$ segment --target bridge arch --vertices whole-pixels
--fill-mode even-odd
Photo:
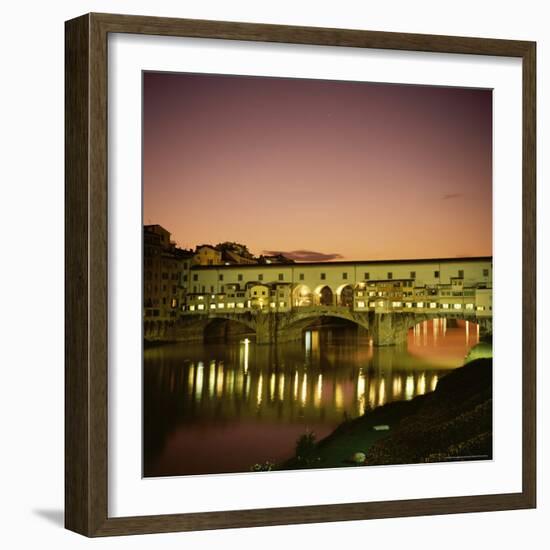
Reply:
[[[352,284],[344,284],[339,286],[336,292],[337,298],[337,305],[344,307],[353,307],[353,302],[354,290]]]
[[[236,318],[229,316],[217,315],[207,320],[204,325],[203,330],[203,336],[204,340],[225,340],[237,339],[246,336],[255,336],[256,333],[254,324],[246,321],[245,319]]]
[[[314,305],[327,306],[331,306],[335,305],[335,294],[332,289],[329,285],[319,285],[314,292]]]

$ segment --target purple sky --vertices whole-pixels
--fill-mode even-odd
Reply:
[[[492,91],[482,90],[313,80],[156,73],[144,73],[144,132],[143,153],[144,223],[159,223],[172,232],[173,238],[182,248],[230,240],[247,244],[252,252],[294,252],[297,260],[340,259],[358,260],[492,255]]]

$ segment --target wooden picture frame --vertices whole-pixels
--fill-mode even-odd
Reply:
[[[350,30],[102,14],[88,14],[66,22],[65,35],[66,117],[65,204],[66,260],[65,451],[65,527],[87,536],[102,536],[366,519],[533,508],[536,504],[536,245],[535,237],[536,133],[536,47],[535,42]],[[108,420],[107,393],[108,259],[107,113],[107,37],[109,33],[121,33],[334,46],[514,57],[521,59],[523,75],[523,164],[522,168],[523,218],[523,363],[522,367],[523,487],[519,493],[372,502],[131,517],[108,517]]]

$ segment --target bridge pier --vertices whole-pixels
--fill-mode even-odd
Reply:
[[[403,316],[390,313],[375,313],[371,326],[371,330],[374,346],[391,346],[406,342],[407,338],[407,327]]]

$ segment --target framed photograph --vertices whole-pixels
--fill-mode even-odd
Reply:
[[[89,14],[66,22],[66,528],[88,536],[99,536],[532,508],[536,506],[535,267],[535,46],[534,42],[102,14]]]

